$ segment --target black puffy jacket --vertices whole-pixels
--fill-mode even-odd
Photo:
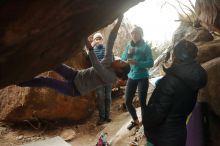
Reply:
[[[166,75],[160,80],[153,93],[145,109],[143,119],[144,130],[148,140],[154,144],[154,146],[185,146],[186,138],[186,121],[187,117],[193,109],[196,102],[196,98],[199,90],[205,86],[207,82],[207,74],[205,70],[199,64],[194,61],[189,62],[176,65],[172,65],[166,72]]]

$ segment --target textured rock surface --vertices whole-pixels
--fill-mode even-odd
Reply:
[[[31,88],[27,87],[25,88],[21,88],[17,86],[10,86],[0,90],[0,120],[4,121],[17,122],[28,120],[44,119],[49,120],[63,120],[61,119],[69,120],[77,122],[87,118],[95,109],[95,98],[93,93],[87,96],[73,97],[69,97],[47,88]],[[76,58],[72,60],[68,60],[66,63],[77,68],[86,68],[90,65],[84,53],[79,53]],[[63,78],[57,74],[53,72],[47,72],[42,75],[51,77],[59,79]]]
[[[198,56],[198,60],[200,63],[204,63],[218,57],[220,57],[220,48],[219,50],[220,43],[220,39],[216,39],[218,40],[215,40],[199,44],[197,44],[197,45],[199,49]]]
[[[201,21],[201,24],[209,30],[211,31],[215,31],[219,33],[220,33],[220,1],[218,0],[196,0],[195,10],[198,16],[200,21]]]
[[[190,25],[186,23],[182,22],[181,24],[174,33],[173,38],[173,42],[175,43],[182,39],[186,39],[194,42],[208,42],[213,40],[214,39],[211,33],[206,29],[202,27],[198,28],[195,28]]]
[[[204,64],[203,65],[203,66],[206,70],[208,74],[208,83],[206,87],[202,90],[201,91],[199,95],[200,100],[206,101],[211,109],[216,114],[220,117],[220,93],[219,95],[220,87],[220,57],[217,58],[209,61]]]
[[[50,90],[46,88],[22,88],[11,86],[0,91],[1,95],[0,94],[1,102],[1,109],[0,116],[1,120],[5,121],[14,122],[20,122],[26,120],[34,120],[38,119],[53,120],[60,120],[62,119],[74,121],[79,121],[84,119],[88,117],[93,111],[95,107],[94,97],[67,97],[54,91]]]
[[[211,146],[219,146],[220,144],[220,131],[219,133],[220,125],[220,101],[220,93],[219,95],[220,87],[220,57],[218,57],[203,64],[203,67],[207,70],[208,74],[208,83],[206,87],[200,91],[199,96],[198,96],[200,101],[204,101],[204,102],[208,103],[208,145]]]
[[[10,84],[29,79],[36,75],[49,69],[75,55],[79,52],[83,45],[82,41],[91,33],[111,23],[121,14],[130,8],[143,0],[99,0],[67,0],[63,1],[57,0],[32,0],[34,1],[24,0],[19,1],[11,0],[0,1],[0,49],[0,88]]]
[[[55,120],[66,119],[74,121],[78,121],[82,120],[86,118],[94,111],[95,107],[95,102],[94,93],[84,97],[67,97],[52,90],[45,88],[20,88],[16,86],[10,86],[0,90],[0,103],[1,105],[0,110],[3,112],[0,112],[0,119],[6,121],[16,122],[26,120],[44,119],[49,120]],[[88,56],[85,51],[81,51],[81,52],[77,54],[65,63],[78,69],[88,68],[91,64],[89,60]],[[63,78],[54,72],[51,71],[41,74],[45,76],[49,76],[57,79],[62,80]],[[104,36],[107,40],[109,34],[114,24],[101,30],[103,32]],[[119,37],[114,44],[120,44]],[[123,34],[125,30],[119,32],[119,34],[124,35],[128,33]],[[129,30],[130,29],[122,27],[121,29]]]
[[[219,146],[220,144],[220,131],[219,133],[220,125],[220,120],[219,116],[218,116],[214,113],[211,111],[208,112],[209,127],[208,131],[209,137],[208,146]]]

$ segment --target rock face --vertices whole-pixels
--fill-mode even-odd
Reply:
[[[0,91],[1,106],[1,110],[0,115],[1,121],[10,122],[21,122],[27,120],[34,120],[38,119],[51,120],[70,120],[76,122],[85,119],[94,111],[95,107],[94,97],[87,97],[89,96],[81,97],[67,97],[52,90],[44,88],[21,88],[14,86],[9,86]]]
[[[143,0],[99,0],[67,0],[63,1],[57,0],[46,0],[48,1],[40,0],[34,1],[24,0],[20,1],[8,0],[0,1],[0,49],[0,88],[7,86],[7,85],[30,79],[36,75],[50,69],[60,63],[77,54],[83,46],[83,40],[91,33],[103,27],[112,22],[121,14],[122,14],[131,7],[137,4]]]
[[[219,48],[220,44],[220,40],[218,39],[216,40],[215,40],[208,42],[200,44],[198,42],[197,46],[199,47],[198,58],[197,58],[200,63],[204,63],[209,61],[220,56],[220,50]]]
[[[220,89],[220,55],[219,57],[211,60],[203,64],[203,66],[206,70],[208,74],[208,83],[206,87],[202,90],[201,90],[199,95],[198,97],[200,101],[203,101],[207,103],[208,105],[208,129],[209,136],[208,139],[209,146],[219,146],[220,144],[220,134],[219,130],[220,126],[220,102],[220,97],[219,93]]]
[[[206,87],[200,92],[199,96],[200,100],[207,102],[212,111],[220,117],[220,107],[219,109],[220,101],[220,97],[219,93],[220,89],[220,57],[213,59],[203,64],[203,66],[206,70],[208,74],[208,83]]]
[[[53,120],[70,120],[75,122],[83,120],[87,118],[94,111],[95,107],[95,97],[93,93],[89,94],[91,95],[76,97],[69,97],[47,88],[31,88],[27,87],[25,88],[21,88],[17,86],[8,86],[0,91],[0,120],[10,122],[20,122],[26,120],[34,120],[38,119]],[[77,57],[72,60],[68,60],[66,63],[77,68],[86,68],[90,65],[83,52],[77,55]],[[53,72],[47,72],[42,75],[51,77],[59,79],[63,78],[57,74]]]
[[[196,28],[192,26],[187,23],[182,22],[181,24],[174,33],[173,38],[173,42],[174,44],[181,40],[181,39],[185,39],[195,42],[205,42],[212,41],[214,38],[210,32],[206,29],[202,27],[198,28]]]
[[[195,7],[195,11],[197,14],[202,25],[208,29],[210,31],[215,31],[219,33],[220,33],[220,1],[216,0],[196,0]]]
[[[0,91],[0,120],[10,122],[20,122],[26,120],[34,120],[38,119],[53,120],[62,120],[62,119],[74,121],[75,122],[83,120],[89,116],[94,111],[95,107],[95,97],[94,92],[88,95],[83,97],[68,97],[53,90],[46,88],[21,88],[17,86],[8,86]],[[71,48],[70,54],[65,55],[76,54],[72,58],[67,61],[66,60],[66,64],[78,69],[88,68],[91,64],[87,55],[85,51],[81,51],[77,48]],[[123,33],[131,28],[127,28],[128,25],[125,21],[119,31],[119,36],[115,44],[121,45],[121,38],[125,39],[128,33]],[[110,32],[114,25],[113,23],[109,26],[101,30],[103,33],[106,41]],[[57,79],[62,80],[62,77],[51,71],[40,74],[42,75],[52,77]],[[60,51],[65,51],[61,49],[59,52],[53,52],[53,56],[60,55]],[[42,62],[45,64],[54,63],[52,59],[51,61],[47,62]],[[81,42],[76,42],[77,46]],[[29,70],[30,74],[33,71]]]

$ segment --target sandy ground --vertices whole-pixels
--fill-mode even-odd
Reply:
[[[127,126],[131,120],[129,113],[121,110],[121,106],[124,100],[121,96],[117,98],[113,99],[112,108],[111,114],[112,122],[108,123],[98,126],[96,124],[98,117],[98,111],[95,111],[88,120],[80,124],[66,123],[53,122],[37,123],[33,123],[27,122],[21,125],[11,125],[3,123],[0,123],[0,146],[16,146],[29,143],[35,141],[42,140],[53,137],[57,136],[61,136],[67,139],[69,139],[68,143],[74,146],[95,146],[98,140],[100,133],[103,131],[108,133],[108,140],[112,146],[125,146],[129,145],[129,142],[133,141],[136,136],[141,133],[134,129],[135,130],[127,131]],[[138,113],[140,116],[140,109],[138,109]],[[138,145],[140,146],[144,144]]]

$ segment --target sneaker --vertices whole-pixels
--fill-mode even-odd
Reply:
[[[138,125],[133,121],[130,121],[132,122],[128,125],[127,129],[130,130],[136,126]]]
[[[101,118],[97,121],[97,124],[95,125],[100,125],[104,124],[105,120]]]
[[[112,121],[112,119],[108,118],[107,118],[104,120],[108,123]]]

